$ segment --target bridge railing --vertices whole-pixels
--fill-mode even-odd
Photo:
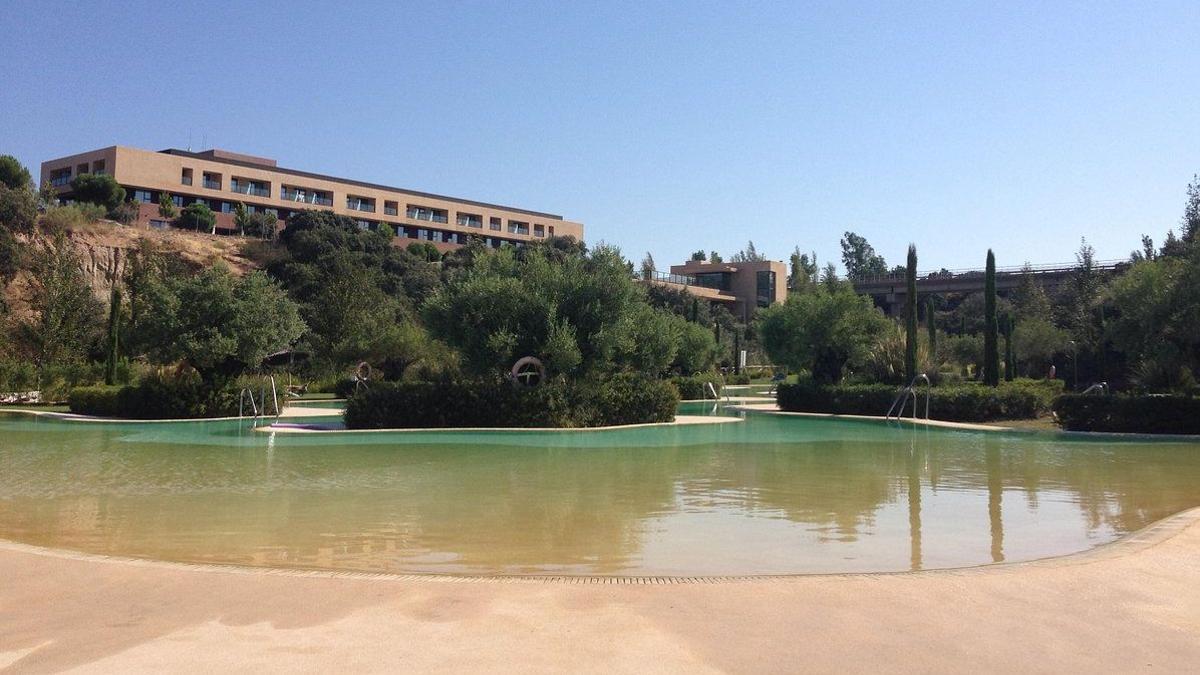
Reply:
[[[1073,271],[1079,267],[1078,263],[1051,263],[1047,264],[996,267],[996,275],[1009,275],[1030,273],[1034,275],[1045,274],[1059,274]],[[917,280],[928,280],[983,277],[986,270],[975,268],[929,271],[917,271]],[[884,274],[864,276],[850,279],[856,284],[864,284],[894,281],[904,281],[907,275],[903,272],[890,272]],[[1111,271],[1129,263],[1127,260],[1105,260],[1092,263],[1096,271]]]

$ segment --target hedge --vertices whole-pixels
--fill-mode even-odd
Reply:
[[[700,400],[708,397],[707,384],[711,383],[719,396],[723,386],[721,376],[716,374],[706,374],[708,375],[678,376],[672,378],[672,382],[678,391],[680,398],[684,400]]]
[[[1005,382],[996,388],[973,384],[930,388],[929,418],[947,421],[980,422],[997,420],[1033,418],[1049,410],[1055,390],[1061,390],[1061,383],[1047,385],[1032,381]],[[884,416],[900,390],[896,386],[879,384],[823,386],[808,382],[796,384],[780,384],[777,390],[777,403],[782,410],[793,412],[810,412]],[[923,416],[925,403],[925,388],[918,388],[918,416]],[[906,407],[906,415],[911,415],[912,405],[911,400]]]
[[[197,375],[165,378],[149,377],[135,385],[75,387],[70,393],[67,402],[72,413],[96,416],[132,419],[171,419],[219,417],[236,415],[238,410],[238,388],[234,385],[216,388],[203,382]]]
[[[523,389],[506,382],[376,382],[349,398],[344,418],[347,429],[412,428],[529,427],[565,428],[660,422],[673,420],[679,398],[677,390],[669,383],[631,374],[620,374],[598,381],[570,384],[554,381],[532,389]]]
[[[1053,409],[1059,424],[1066,430],[1078,431],[1165,434],[1200,434],[1200,398],[1174,395],[1117,395],[1105,396],[1071,394],[1061,396],[1054,402]]]

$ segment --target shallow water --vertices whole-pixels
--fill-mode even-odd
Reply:
[[[929,569],[1031,559],[1089,549],[1200,503],[1200,444],[1165,440],[1083,439],[1056,434],[974,432],[752,414],[742,423],[575,432],[304,434],[258,434],[235,422],[95,424],[0,415],[0,538],[81,551],[182,561],[396,572],[652,575],[752,574]]]

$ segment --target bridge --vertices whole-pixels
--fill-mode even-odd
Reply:
[[[1006,295],[1021,285],[1023,278],[1027,275],[1049,292],[1069,281],[1078,268],[1078,263],[1053,263],[1049,264],[1009,267],[996,267],[996,286],[998,295]],[[986,272],[982,269],[943,270],[918,272],[916,282],[918,297],[930,294],[964,294],[984,291]],[[852,280],[856,292],[871,296],[877,305],[890,315],[900,312],[906,305],[906,276],[904,272],[885,273]],[[1118,274],[1129,266],[1128,260],[1111,260],[1094,262],[1094,269],[1101,275]]]

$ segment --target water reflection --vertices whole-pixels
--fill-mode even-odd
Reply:
[[[1082,441],[1062,436],[988,434],[753,415],[742,424],[570,434],[435,435],[274,436],[241,433],[229,424],[163,425],[69,425],[0,417],[0,536],[46,545],[166,559],[369,570],[489,573],[712,574],[925,569],[1040,557],[1089,548],[1200,502],[1200,454],[1195,446],[1171,442]]]

